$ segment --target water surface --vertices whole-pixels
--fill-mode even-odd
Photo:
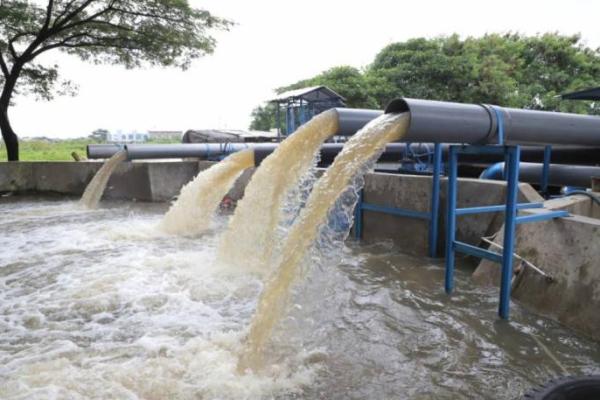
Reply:
[[[388,245],[346,247],[337,257],[342,262],[312,269],[303,283],[295,284],[289,308],[271,338],[265,375],[236,375],[236,364],[262,285],[262,276],[237,268],[214,267],[213,263],[225,216],[218,220],[215,229],[196,237],[180,237],[164,234],[157,227],[167,205],[109,202],[94,211],[81,210],[74,201],[13,197],[0,200],[0,398],[118,399],[312,398],[317,399],[374,398],[439,399],[462,398],[514,399],[526,388],[561,373],[559,367],[540,349],[531,335],[536,335],[572,374],[598,372],[599,346],[548,320],[535,316],[513,303],[510,323],[496,318],[497,292],[473,287],[466,272],[458,273],[456,295],[448,298],[443,292],[443,268],[439,263],[404,255]]]

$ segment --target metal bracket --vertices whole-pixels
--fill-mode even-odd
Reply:
[[[433,258],[437,256],[437,245],[439,225],[440,189],[440,182],[442,158],[442,147],[440,143],[435,143],[433,154],[433,162],[432,185],[431,198],[429,211],[423,212],[373,204],[364,202],[364,195],[362,190],[359,194],[358,201],[355,207],[354,214],[354,237],[358,240],[362,237],[363,225],[363,212],[366,211],[378,212],[403,217],[421,219],[429,221],[428,228],[428,238],[429,256]]]

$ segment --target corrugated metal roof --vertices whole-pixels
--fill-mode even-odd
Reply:
[[[561,99],[572,100],[600,100],[600,87],[595,87],[597,88],[593,88],[575,92],[560,95]]]
[[[223,143],[227,142],[234,143],[260,141],[258,140],[269,141],[277,138],[277,133],[268,131],[252,131],[229,129],[196,129],[186,131],[182,138],[182,143]]]
[[[345,98],[326,86],[314,86],[288,91],[280,94],[276,97],[268,101],[271,102],[283,102],[296,99],[302,99],[311,102],[317,101],[336,100],[346,101]]]

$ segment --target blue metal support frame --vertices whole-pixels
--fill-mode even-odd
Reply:
[[[300,126],[307,122],[308,120],[306,116],[306,113],[304,101],[301,99],[300,98],[299,107],[299,126]]]
[[[362,224],[363,208],[364,204],[363,202],[364,194],[362,189],[358,194],[357,204],[354,209],[354,238],[359,241],[362,236]]]
[[[480,248],[476,246],[471,245],[461,242],[455,242],[454,246],[456,251],[474,256],[479,258],[483,258],[495,262],[502,263],[502,255],[495,252]]]
[[[515,239],[517,208],[518,181],[519,173],[520,151],[520,146],[506,147],[508,169],[506,173],[507,176],[506,205],[504,231],[504,238],[502,256],[502,266],[501,273],[499,315],[504,319],[509,319],[510,303],[510,297],[513,269],[513,258]]]
[[[507,206],[503,205],[493,205],[491,206],[485,206],[471,207],[461,208],[456,210],[456,216],[482,213],[499,212],[504,212]],[[535,203],[521,203],[517,204],[517,210],[524,209],[543,208],[543,203],[539,202]]]
[[[512,255],[514,251],[514,243],[517,209],[542,208],[542,203],[517,203],[518,181],[520,150],[520,146],[463,146],[457,145],[450,147],[447,210],[446,252],[445,291],[449,294],[453,292],[454,284],[455,254],[459,252],[486,259],[502,264],[499,310],[499,315],[506,320],[509,316],[510,290],[512,275]],[[457,191],[458,179],[457,174],[458,154],[475,154],[480,152],[488,153],[504,154],[506,169],[505,173],[507,182],[506,204],[489,206],[457,208]],[[504,243],[503,250],[501,254],[465,243],[456,240],[456,216],[490,212],[501,212],[505,212]]]
[[[453,291],[454,283],[455,254],[456,244],[455,238],[456,232],[456,213],[455,215],[457,196],[457,182],[458,146],[452,146],[449,148],[448,171],[447,208],[446,233],[446,247],[445,258],[446,262],[445,269],[445,290],[448,295]]]
[[[544,213],[534,214],[523,216],[516,217],[516,224],[520,224],[533,222],[537,222],[544,221],[556,218],[565,217],[569,216],[569,212],[560,210],[562,211],[553,211]]]
[[[497,133],[498,145],[454,145],[449,147],[447,173],[448,177],[445,264],[445,290],[449,295],[454,289],[455,256],[458,252],[493,261],[501,264],[501,277],[499,307],[498,312],[501,318],[508,319],[510,310],[510,296],[513,271],[513,258],[515,243],[515,232],[517,224],[541,221],[568,216],[567,211],[554,211],[522,216],[517,216],[518,210],[526,209],[543,208],[543,203],[517,203],[520,151],[520,146],[508,146],[504,144],[504,128],[503,113],[496,107],[492,107],[498,119]],[[505,167],[504,176],[507,182],[506,203],[502,205],[497,205],[457,208],[458,174],[458,158],[459,154],[503,154],[505,159]],[[363,229],[363,215],[365,210],[384,213],[397,216],[427,220],[429,221],[429,231],[428,240],[430,257],[436,257],[439,223],[438,219],[440,203],[440,181],[442,162],[442,144],[436,143],[434,148],[431,201],[429,212],[423,212],[373,204],[364,202],[364,194],[360,191],[354,214],[354,238],[361,239]],[[484,213],[505,212],[504,233],[504,245],[501,254],[456,240],[456,216]],[[544,152],[544,181],[547,189],[551,149],[548,145]]]
[[[359,192],[357,203],[354,210],[354,236],[358,241],[362,236],[363,225],[362,221],[364,210],[378,212],[403,217],[421,219],[429,221],[428,228],[428,242],[429,254],[433,259],[437,254],[437,244],[439,225],[440,189],[440,180],[442,169],[442,147],[439,142],[434,145],[433,161],[432,184],[431,199],[429,211],[418,211],[379,205],[372,204],[364,202],[364,196],[363,191]]]
[[[432,186],[430,211],[429,222],[429,235],[428,239],[429,249],[429,255],[432,259],[437,256],[437,247],[439,224],[440,192],[440,183],[442,163],[442,147],[440,143],[435,143],[434,146],[433,163]]]
[[[293,133],[296,129],[294,108],[289,105],[289,103],[286,109],[286,136],[288,136]]]
[[[515,232],[517,224],[547,220],[570,215],[565,211],[555,211],[522,216],[517,216],[518,210],[532,208],[542,208],[544,203],[517,203],[520,151],[520,146],[510,146],[504,145],[504,124],[502,112],[495,106],[493,109],[498,119],[497,135],[498,139],[498,145],[477,146],[473,145],[455,145],[449,147],[448,174],[448,181],[445,266],[445,291],[449,294],[453,292],[454,286],[455,254],[458,252],[493,261],[501,264],[501,277],[499,306],[498,313],[501,318],[508,319],[510,310],[510,296],[513,271],[513,258],[515,243]],[[459,154],[503,154],[505,158],[505,178],[507,182],[506,199],[505,205],[498,205],[475,207],[457,208],[457,167]],[[490,212],[505,212],[504,233],[504,242],[501,254],[456,240],[456,216]],[[545,166],[549,165],[550,157],[550,149],[547,145],[544,156]],[[548,172],[547,167],[545,173],[546,183]]]

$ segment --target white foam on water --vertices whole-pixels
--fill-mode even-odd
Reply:
[[[157,213],[128,209],[106,209],[89,212],[78,210],[75,204],[41,204],[33,203],[11,208],[29,218],[0,222],[0,228],[14,227],[0,238],[4,250],[0,255],[0,399],[38,398],[79,399],[129,398],[134,399],[261,398],[299,392],[314,379],[316,367],[297,367],[286,364],[274,365],[263,375],[238,376],[236,370],[238,355],[262,282],[252,275],[236,269],[223,270],[214,266],[216,239],[214,235],[205,235],[201,241],[167,235],[155,228],[160,217]]]

